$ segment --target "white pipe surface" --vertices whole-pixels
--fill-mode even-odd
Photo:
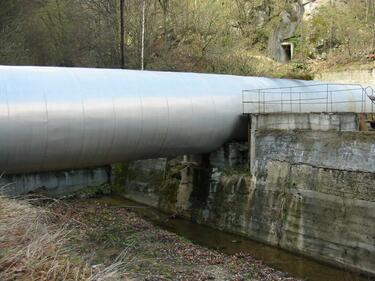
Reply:
[[[17,173],[62,170],[89,167],[140,159],[202,153],[213,151],[229,140],[235,138],[241,125],[241,117],[243,112],[242,93],[243,89],[251,89],[311,85],[317,82],[223,75],[103,69],[0,66],[0,172]],[[253,103],[248,110],[257,112],[258,108]]]

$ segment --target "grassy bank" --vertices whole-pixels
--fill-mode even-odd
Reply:
[[[133,206],[109,206],[93,198],[75,199],[64,201],[32,199],[26,200],[12,200],[0,196],[0,280],[176,280],[296,280],[283,273],[273,269],[245,254],[227,255],[198,246],[183,238],[154,226],[132,211]]]
[[[118,280],[123,277],[122,270],[123,263],[119,261],[108,267],[94,267],[89,264],[77,250],[73,245],[72,241],[80,237],[79,223],[69,219],[56,213],[52,213],[48,208],[42,208],[30,204],[34,199],[26,200],[14,200],[3,197],[0,197],[0,280],[4,281],[11,280],[107,280]]]

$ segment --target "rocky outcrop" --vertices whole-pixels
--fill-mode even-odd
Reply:
[[[303,16],[305,11],[304,6],[311,1],[304,3],[303,0],[294,0],[287,4],[285,9],[280,14],[280,20],[274,29],[269,39],[268,44],[268,52],[271,58],[279,62],[284,63],[288,63],[289,59],[286,52],[282,46],[283,41],[293,37],[299,25],[303,19]]]

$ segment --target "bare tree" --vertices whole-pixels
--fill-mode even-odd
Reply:
[[[121,66],[124,70],[125,66],[125,48],[124,43],[125,37],[124,16],[125,0],[120,0],[120,50],[121,62]]]
[[[144,61],[145,43],[145,13],[146,5],[145,0],[143,0],[142,3],[142,23],[141,46],[141,70],[144,70]]]

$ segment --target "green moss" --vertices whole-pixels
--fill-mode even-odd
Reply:
[[[167,167],[164,180],[160,186],[159,189],[160,198],[159,205],[161,208],[169,211],[174,209],[175,204],[177,201],[177,194],[178,190],[181,180],[181,171],[187,167],[180,162],[181,161],[175,160],[171,160],[167,162]]]
[[[160,194],[163,202],[169,204],[175,204],[177,201],[177,193],[180,182],[180,181],[174,178],[169,178],[171,179],[166,179],[165,181],[160,188]]]
[[[249,167],[246,165],[241,165],[243,166],[233,167],[227,167],[222,171],[224,176],[238,175],[242,175],[246,176],[250,174]]]
[[[115,164],[112,171],[114,179],[111,185],[111,190],[112,194],[121,194],[123,191],[123,187],[126,183],[127,179],[129,176],[129,170],[128,165],[124,164]]]

